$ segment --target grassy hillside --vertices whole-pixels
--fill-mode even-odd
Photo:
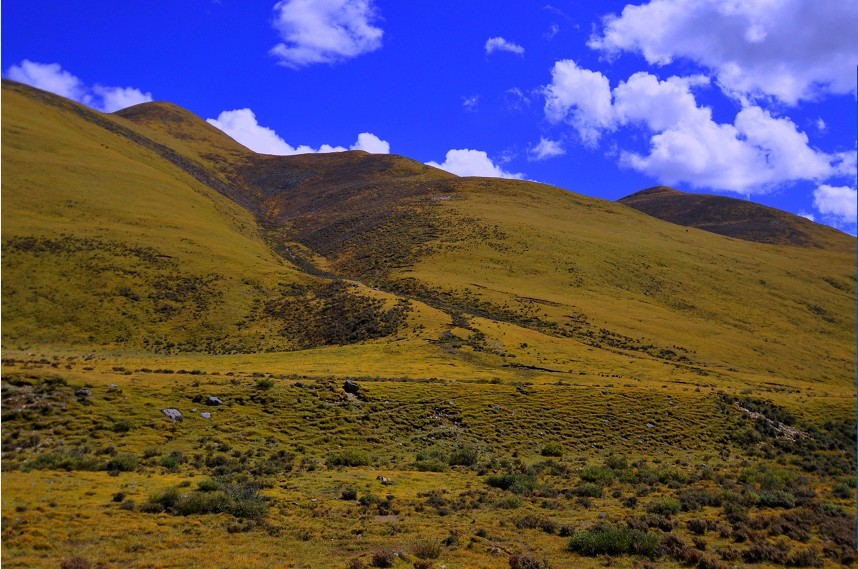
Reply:
[[[842,234],[832,228],[812,222],[802,217],[748,201],[722,196],[703,194],[687,194],[665,186],[658,186],[643,190],[622,198],[618,201],[654,217],[684,226],[694,227],[719,234],[750,241],[773,244],[823,248],[842,248],[845,241]]]
[[[833,567],[855,563],[855,240],[811,225],[814,248],[751,242],[669,223],[622,205],[531,182],[456,177],[403,157],[351,152],[283,157],[255,155],[183,108],[151,102],[108,116],[35,89],[3,81],[2,343],[2,564],[9,567],[412,567],[416,568],[679,567]],[[175,422],[162,411],[171,407],[183,415]]]

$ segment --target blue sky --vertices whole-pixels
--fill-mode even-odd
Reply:
[[[107,111],[152,99],[174,102],[211,121],[254,150],[275,153],[360,149],[400,154],[465,175],[515,176],[557,185],[580,193],[612,200],[662,182],[685,191],[713,192],[749,199],[806,216],[854,234],[856,230],[856,66],[858,59],[858,1],[820,2],[816,0],[650,0],[646,2],[599,1],[443,0],[408,2],[385,0],[323,0],[41,1],[8,0],[2,7],[2,73]]]

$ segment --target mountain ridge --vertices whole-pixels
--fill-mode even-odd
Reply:
[[[811,221],[803,217],[768,206],[725,196],[682,192],[666,186],[654,186],[618,199],[620,202],[659,219],[687,227],[693,227],[729,237],[768,244],[823,248],[832,246],[840,231]]]

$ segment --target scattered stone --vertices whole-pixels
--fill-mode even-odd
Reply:
[[[607,391],[606,390],[603,390],[602,389],[601,394],[606,395],[607,395]]]
[[[655,425],[653,423],[649,422],[647,424],[646,422],[646,427],[652,429],[650,428],[654,428]]]
[[[389,478],[386,477],[382,475],[376,476],[376,480],[380,481],[382,485],[388,486],[393,484],[393,481]]]
[[[306,386],[303,382],[299,381],[294,384],[294,386],[297,388],[306,388]]]
[[[348,393],[357,395],[360,391],[360,387],[354,380],[347,379],[343,385],[343,389]]]
[[[211,406],[218,406],[223,404],[222,400],[215,396],[209,396],[206,401],[206,405]]]
[[[90,397],[91,395],[91,390],[87,389],[79,389],[75,391],[75,396],[80,397]]]
[[[162,410],[162,411],[167,417],[171,419],[175,422],[177,421],[181,421],[183,418],[182,414],[177,409],[173,408],[167,408]]]
[[[206,419],[210,419],[211,417],[211,413],[209,412],[202,412],[201,415],[202,418]]]

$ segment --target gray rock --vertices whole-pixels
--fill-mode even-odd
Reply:
[[[174,422],[183,420],[182,414],[177,409],[173,408],[167,408],[162,410],[162,411],[167,417],[172,419]]]
[[[219,397],[213,396],[209,396],[206,401],[206,405],[211,406],[218,406],[223,404],[223,401],[218,398]]]
[[[90,397],[91,395],[91,390],[87,389],[79,389],[75,391],[75,396],[80,397]]]
[[[305,388],[306,386],[303,382],[299,381],[294,384],[294,386],[297,388]]]
[[[357,395],[360,390],[360,386],[354,381],[349,379],[344,382],[343,388],[346,392]]]
[[[655,426],[653,423],[649,422],[647,424],[646,422],[646,427],[651,429],[652,428],[656,427]]]
[[[202,418],[206,419],[210,419],[211,417],[211,413],[209,412],[202,412],[201,415]]]

